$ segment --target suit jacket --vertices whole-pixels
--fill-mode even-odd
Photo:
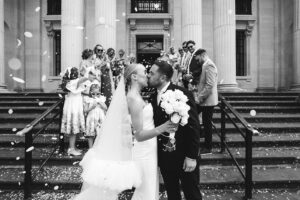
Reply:
[[[198,97],[203,97],[204,101],[200,103],[200,106],[214,106],[218,104],[218,96],[217,87],[218,73],[216,65],[209,59],[203,64],[202,69],[202,71],[199,82],[198,87]]]
[[[188,157],[194,159],[198,158],[199,147],[200,141],[200,127],[197,113],[196,106],[194,99],[191,93],[185,89],[179,86],[170,83],[170,84],[167,90],[173,90],[177,89],[182,91],[189,99],[187,103],[190,107],[189,114],[188,124],[184,126],[179,126],[179,127],[175,134],[176,144],[176,148],[175,153],[183,157],[181,158]],[[157,91],[152,95],[151,102],[153,107],[154,115],[154,122],[155,126],[159,126],[169,120],[169,117],[162,109],[157,103]],[[168,138],[161,135],[157,137],[158,139],[158,160],[160,166],[161,160],[166,157],[165,155],[162,159],[162,153],[163,154],[171,155],[174,152],[167,153],[163,151],[164,145],[168,143]],[[171,164],[172,162],[165,161],[166,164]],[[165,133],[163,134],[169,136],[169,133]],[[167,156],[168,158],[172,159],[172,156]],[[178,159],[178,158],[174,156],[173,155],[174,159]]]

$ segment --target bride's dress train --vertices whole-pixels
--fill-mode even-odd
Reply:
[[[94,145],[85,155],[83,159],[80,163],[83,169],[82,176],[83,182],[82,191],[73,200],[116,200],[118,196],[122,191],[134,188],[138,188],[141,183],[141,171],[136,162],[132,158],[132,133],[130,119],[128,112],[127,100],[125,94],[125,87],[123,79],[114,94],[114,95],[101,129],[101,137],[97,136]]]

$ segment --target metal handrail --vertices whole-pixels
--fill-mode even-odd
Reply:
[[[24,199],[26,200],[31,198],[32,196],[32,179],[33,181],[32,174],[32,150],[34,149],[33,144],[34,139],[44,130],[50,125],[58,115],[61,120],[62,114],[64,99],[60,99],[54,104],[50,107],[37,118],[20,131],[16,133],[19,136],[25,136],[25,159],[24,157],[25,162],[24,164],[25,172],[23,188],[24,190]],[[57,108],[58,107],[60,107],[60,110],[53,116],[49,122],[44,125],[43,126],[33,137],[33,134],[32,129]],[[56,148],[59,144],[59,148],[61,152],[64,150],[64,140],[63,136],[60,132],[59,135],[59,140],[55,147],[54,151],[48,156],[39,168],[37,172],[43,168],[43,167],[50,158],[54,153],[55,150],[56,152]],[[35,177],[37,173],[36,173],[34,177]]]
[[[218,134],[221,140],[221,152],[224,152],[225,150],[226,149],[233,160],[238,169],[242,176],[245,181],[245,199],[252,199],[253,182],[252,177],[252,137],[255,130],[235,109],[231,106],[221,94],[219,94],[220,99],[221,103],[217,106],[219,106],[221,110],[221,135]],[[245,154],[245,174],[242,170],[237,161],[234,157],[229,148],[225,140],[226,138],[226,127],[225,123],[226,117],[227,116],[234,126],[243,137],[245,141],[246,150]],[[244,132],[231,117],[228,112],[228,111],[234,115],[239,123],[247,130]],[[216,128],[213,124],[213,126],[216,131]]]

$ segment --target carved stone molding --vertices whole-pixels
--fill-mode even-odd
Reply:
[[[45,27],[47,31],[47,34],[49,37],[53,37],[55,33],[54,32],[53,25],[51,21],[45,21]]]
[[[44,20],[46,31],[47,29],[47,34],[49,37],[53,37],[54,35],[54,31],[56,30],[60,30],[61,28],[61,16],[59,15],[45,15],[47,16],[43,17],[43,22]]]
[[[164,19],[163,24],[163,29],[167,31],[170,29],[170,19]]]
[[[130,30],[136,30],[137,29],[136,26],[136,20],[134,19],[130,19],[129,22]]]
[[[254,20],[249,20],[246,26],[246,36],[251,36],[254,28],[255,22]]]

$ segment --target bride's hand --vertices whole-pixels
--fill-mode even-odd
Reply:
[[[163,132],[173,133],[177,131],[178,127],[179,124],[176,124],[172,122],[169,120],[168,121],[163,124],[162,123],[163,128]]]

